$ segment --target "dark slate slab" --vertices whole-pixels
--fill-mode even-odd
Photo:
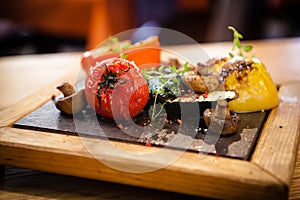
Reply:
[[[176,121],[163,122],[162,124],[157,123],[155,127],[148,124],[147,113],[143,113],[134,119],[134,126],[117,122],[123,126],[117,126],[116,121],[104,119],[98,116],[88,107],[75,116],[69,116],[61,114],[55,107],[52,101],[50,101],[15,123],[14,127],[25,129],[31,129],[56,133],[78,135],[82,137],[106,137],[111,140],[115,140],[140,144],[145,145],[159,146],[163,147],[170,143],[175,134],[181,141],[170,144],[170,148],[185,150],[187,148],[180,145],[192,140],[186,150],[197,153],[200,152],[214,154],[218,156],[223,156],[240,159],[247,160],[250,156],[261,128],[267,116],[267,112],[260,112],[240,114],[241,119],[241,123],[236,134],[219,137],[213,134],[208,134],[206,129],[201,120],[197,120],[197,125],[193,119],[194,124],[183,122],[181,124]]]

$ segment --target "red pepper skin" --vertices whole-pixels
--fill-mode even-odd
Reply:
[[[146,39],[147,40],[142,41],[132,44],[128,47],[122,50],[122,54],[120,50],[115,51],[105,46],[100,46],[92,50],[86,51],[82,54],[81,61],[81,66],[86,73],[89,73],[89,69],[97,63],[110,58],[119,58],[125,56],[127,60],[134,61],[137,66],[141,69],[151,69],[154,67],[158,67],[161,62],[161,47],[158,36],[154,36]],[[126,42],[119,42],[121,46],[121,44],[126,43]]]
[[[208,91],[204,91],[206,92],[202,94],[202,95],[205,100],[208,96]]]

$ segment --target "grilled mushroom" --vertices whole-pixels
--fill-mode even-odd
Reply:
[[[236,132],[237,129],[240,122],[240,117],[236,113],[232,112],[228,109],[228,105],[226,100],[218,100],[215,110],[210,108],[205,110],[203,114],[203,118],[206,125],[212,132],[219,133],[221,132],[222,135],[232,134]]]
[[[207,91],[213,91],[217,89],[219,85],[219,81],[218,77],[214,74],[207,74],[203,75],[198,72],[200,71],[194,70],[186,72],[185,72],[182,77],[183,82],[187,85],[191,87],[196,93],[203,93]]]
[[[82,89],[77,92],[76,92],[74,88],[71,84],[67,82],[63,82],[56,88],[62,92],[64,96],[56,99],[55,97],[52,98],[54,102],[57,109],[66,114],[71,115],[79,112],[80,111],[87,105],[85,97],[85,93],[84,89]]]

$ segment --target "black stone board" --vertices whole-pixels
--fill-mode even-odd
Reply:
[[[98,134],[100,125],[102,131],[108,139],[150,146],[155,146],[164,147],[176,134],[183,142],[192,138],[192,141],[186,150],[197,153],[199,152],[245,160],[249,159],[264,122],[268,114],[267,111],[261,112],[247,113],[239,114],[241,118],[241,123],[236,133],[228,136],[220,136],[215,143],[213,133],[210,138],[206,132],[206,128],[203,124],[202,120],[196,125],[191,125],[185,122],[180,123],[176,120],[164,122],[162,126],[157,128],[148,128],[142,125],[148,124],[144,113],[134,119],[134,123],[139,124],[138,129],[135,129],[136,126],[127,125],[126,123],[117,123],[112,120],[105,119],[95,115],[94,111],[87,107],[80,113],[75,116],[66,116],[56,109],[53,102],[50,101],[15,123],[14,127],[18,128],[45,131],[54,133],[78,135],[82,137],[97,137],[101,139],[102,136]],[[180,150],[186,149],[179,145],[170,147]],[[80,124],[80,131],[78,131],[78,124]],[[204,151],[209,148],[209,152]],[[129,132],[130,134],[123,133],[125,132]],[[74,119],[76,119],[76,126]]]

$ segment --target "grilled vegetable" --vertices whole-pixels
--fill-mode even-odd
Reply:
[[[159,40],[157,36],[154,36],[147,39],[133,44],[129,41],[125,40],[126,41],[120,41],[115,37],[111,37],[103,44],[91,50],[84,52],[81,59],[81,65],[85,72],[89,74],[89,68],[97,63],[102,61],[106,59],[117,57],[122,58],[126,58],[126,60],[134,61],[136,65],[143,69],[147,68],[149,63],[153,66],[153,63],[160,63],[160,57],[161,49]]]
[[[235,113],[229,110],[228,107],[227,101],[223,100],[218,100],[216,107],[214,109],[210,108],[206,109],[203,114],[203,118],[206,125],[209,129],[210,131],[224,135],[235,133],[237,129],[240,122],[240,117]]]
[[[224,86],[224,90],[233,90],[237,92],[238,96],[239,97],[229,103],[229,109],[235,112],[252,112],[270,109],[276,107],[279,103],[279,98],[276,86],[273,81],[265,66],[261,61],[256,58],[246,58],[238,56],[232,57],[234,58],[226,57],[217,59],[213,59],[207,62],[206,65],[209,66],[211,71],[218,75],[219,79]]]
[[[52,98],[55,104],[56,108],[60,110],[62,112],[69,115],[75,114],[79,112],[87,105],[84,92],[84,89],[82,89],[77,92],[76,92],[74,88],[71,84],[67,82],[64,82],[57,86],[57,88],[60,92],[61,91],[64,96],[62,97],[55,98],[54,95]]]
[[[110,58],[112,59],[107,59],[91,67],[90,72],[87,77],[85,82],[86,98],[89,105],[100,115],[107,118],[126,120],[139,114],[145,106],[148,100],[149,91],[148,90],[148,86],[146,81],[141,74],[139,68],[134,63],[124,59],[118,58]]]
[[[203,71],[207,71],[213,73],[219,77],[220,84],[224,85],[224,90],[233,90],[237,92],[238,96],[235,100],[229,102],[229,109],[235,112],[252,112],[270,109],[276,107],[279,103],[279,97],[276,86],[273,81],[264,64],[258,59],[253,56],[249,57],[244,54],[249,52],[253,47],[249,45],[242,45],[239,40],[243,38],[241,34],[237,32],[237,30],[232,27],[228,28],[233,31],[234,37],[234,42],[233,50],[238,50],[237,55],[230,51],[229,55],[219,58],[214,58],[203,64],[199,64]]]
[[[209,91],[209,87],[213,87],[215,90],[218,86],[218,78],[212,74],[205,76],[207,80],[209,76],[214,82],[214,86],[207,86],[202,75],[197,73],[194,68],[190,66],[187,63],[182,66],[162,66],[157,69],[159,70],[146,70],[142,72],[148,82],[150,93],[150,99],[147,105],[153,105],[155,111],[156,104],[161,104],[160,108],[157,112],[161,111],[161,106],[163,106],[167,113],[167,118],[181,118],[182,114],[191,118],[201,117],[200,116],[206,108],[209,108],[216,103],[218,99],[223,99],[229,101],[237,97],[236,91]],[[200,79],[193,84],[187,79],[194,79],[196,75]],[[193,87],[201,88],[201,93]]]

